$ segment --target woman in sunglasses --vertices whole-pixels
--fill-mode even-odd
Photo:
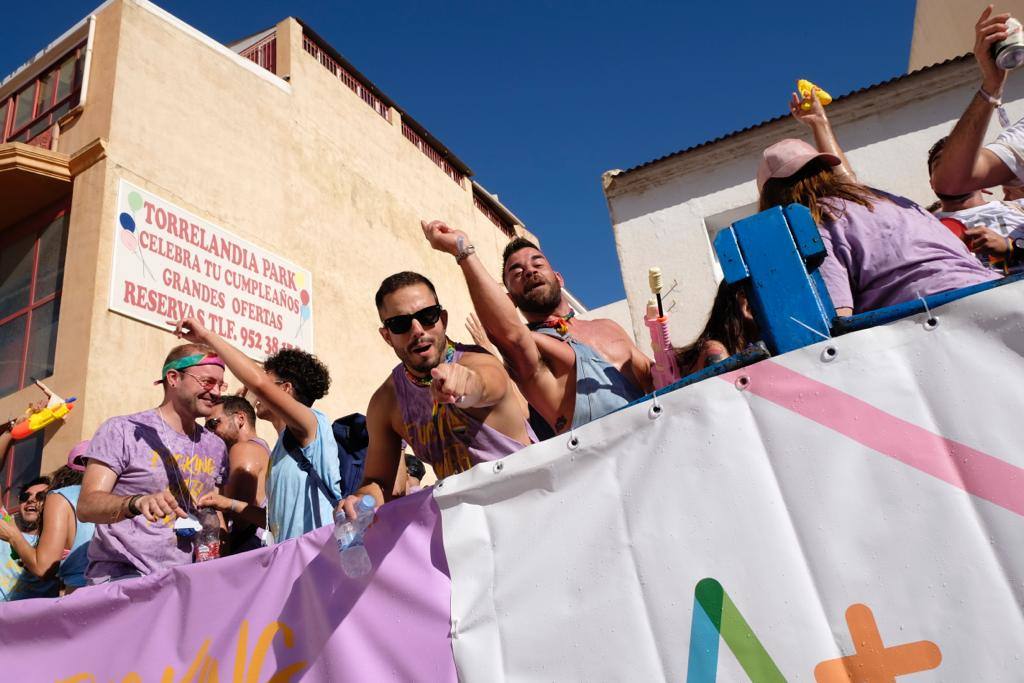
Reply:
[[[87,551],[95,528],[93,523],[77,521],[75,510],[81,489],[82,476],[85,468],[84,457],[89,441],[83,441],[72,448],[68,455],[67,465],[54,472],[41,514],[41,527],[37,542],[31,545],[19,534],[12,534],[11,525],[0,519],[0,538],[9,542],[20,557],[26,570],[34,576],[43,579],[51,579],[56,576],[63,586],[65,595],[86,584],[85,573],[88,563]]]
[[[50,480],[46,477],[40,477],[27,483],[23,488],[18,498],[19,510],[16,516],[17,524],[0,518],[0,601],[9,601],[30,598],[58,596],[59,587],[57,580],[52,575],[42,580],[27,569],[23,555],[32,555],[39,538],[39,527],[46,495],[50,487]]]

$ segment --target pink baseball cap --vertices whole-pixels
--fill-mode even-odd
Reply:
[[[757,185],[760,193],[763,189],[765,182],[772,178],[786,178],[796,173],[808,163],[819,158],[836,167],[842,162],[836,155],[819,152],[813,146],[802,140],[789,138],[781,140],[764,150],[757,172]]]
[[[67,462],[68,467],[76,471],[85,472],[85,460],[84,456],[90,443],[90,440],[84,440],[73,446],[68,453]]]

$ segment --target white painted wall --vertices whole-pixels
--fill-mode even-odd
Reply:
[[[648,338],[642,314],[650,294],[647,281],[648,267],[661,266],[666,284],[679,283],[665,304],[673,307],[670,326],[673,342],[678,346],[690,343],[704,327],[720,277],[712,250],[708,229],[715,230],[755,211],[757,194],[754,177],[762,149],[784,137],[801,137],[813,143],[803,126],[787,118],[630,172],[606,174],[605,187],[634,335],[641,343]],[[926,161],[928,148],[939,138],[949,133],[974,93],[980,81],[972,59],[932,68],[836,101],[828,109],[837,136],[861,182],[910,198],[925,206],[935,200],[927,178]],[[1024,72],[1011,76],[1004,98],[1011,120],[1024,116]],[[994,116],[988,139],[993,139],[1000,129]],[[780,93],[781,106],[787,93]]]

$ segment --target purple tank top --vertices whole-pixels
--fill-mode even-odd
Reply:
[[[477,420],[453,404],[439,404],[435,412],[429,388],[416,385],[407,377],[404,366],[400,363],[391,374],[409,444],[417,457],[430,464],[439,478],[467,470],[477,463],[497,460],[525,447],[516,440]],[[478,347],[455,344],[454,363],[467,351],[487,353]],[[531,444],[537,441],[535,436],[524,416],[524,421]]]

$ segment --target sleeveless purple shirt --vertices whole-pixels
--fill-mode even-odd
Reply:
[[[439,404],[435,413],[429,387],[416,386],[407,376],[403,364],[399,364],[392,372],[392,379],[409,445],[418,458],[430,464],[439,478],[467,470],[477,463],[497,460],[525,447],[516,440],[477,420],[453,404]],[[453,362],[457,362],[466,351],[487,353],[478,347],[456,344]],[[531,444],[537,441],[524,416],[524,421]]]

